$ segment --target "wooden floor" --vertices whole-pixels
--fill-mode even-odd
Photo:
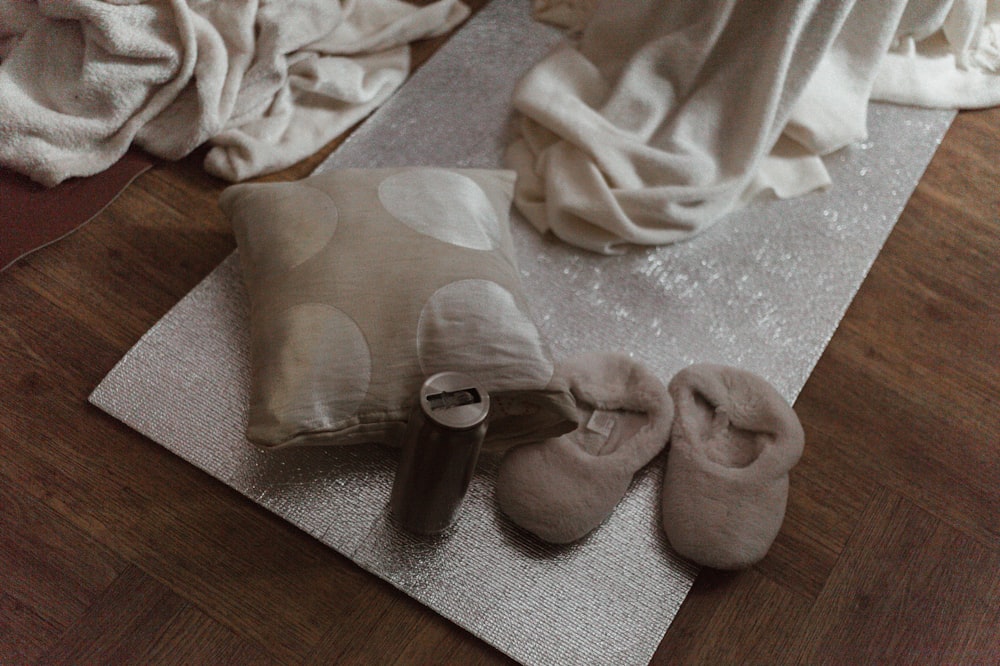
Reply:
[[[0,664],[184,663],[495,664],[509,659],[307,536],[88,404],[87,395],[137,339],[235,248],[232,236],[214,201],[225,184],[204,175],[198,154],[182,162],[155,166],[84,229],[0,274]],[[1000,664],[1000,161],[1000,110],[960,113],[795,406],[806,430],[806,453],[793,474],[788,520],[766,561],[738,575],[703,571],[652,661],[656,664],[884,664]],[[271,178],[290,179],[308,174],[322,155]],[[428,42],[418,50],[422,59],[436,46]]]

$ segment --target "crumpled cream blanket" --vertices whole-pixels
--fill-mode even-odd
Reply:
[[[177,160],[207,141],[211,143],[204,168],[223,179],[237,181],[286,167],[311,154],[376,108],[403,82],[409,71],[409,41],[446,33],[469,14],[460,0],[440,0],[422,8],[395,0],[0,0],[0,163],[46,185],[102,171],[121,157],[133,142],[157,156]]]
[[[515,204],[538,229],[589,250],[616,254],[628,243],[656,245],[687,239],[762,192],[790,198],[831,183],[820,156],[865,138],[868,103],[872,99],[936,107],[965,108],[1000,104],[1000,0],[598,0],[534,0],[535,17],[582,30],[578,40],[568,40],[534,67],[518,85],[513,103],[523,116],[519,138],[508,148],[507,163],[519,173]]]

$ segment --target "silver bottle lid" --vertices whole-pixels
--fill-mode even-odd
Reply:
[[[490,408],[490,395],[468,376],[457,372],[442,372],[431,376],[423,384],[420,391],[420,405],[424,415],[439,426],[454,430],[464,430],[476,428],[487,418]]]

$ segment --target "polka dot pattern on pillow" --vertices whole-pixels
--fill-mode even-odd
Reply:
[[[552,379],[554,367],[547,359],[544,345],[534,324],[519,308],[513,295],[494,281],[470,279],[449,283],[433,293],[422,309],[417,331],[417,352],[421,368],[426,376],[448,370],[448,364],[459,363],[470,373],[480,376],[504,377],[509,384],[545,385]],[[532,364],[519,363],[520,357],[527,350],[544,361]]]
[[[468,176],[445,170],[414,170],[391,175],[381,182],[378,189],[379,200],[394,218],[418,232],[457,246],[490,251],[498,246],[499,224],[497,211],[481,187]],[[461,208],[452,204],[456,199],[466,202]]]
[[[219,203],[234,227],[251,305],[251,357],[253,372],[247,432],[249,440],[267,447],[301,444],[340,444],[375,441],[396,445],[424,378],[449,369],[469,374],[490,391],[493,410],[485,447],[500,450],[527,441],[537,441],[574,429],[576,414],[568,387],[555,377],[553,360],[530,316],[513,253],[508,224],[514,174],[510,171],[465,169],[405,168],[331,171],[292,183],[235,185],[224,192]]]

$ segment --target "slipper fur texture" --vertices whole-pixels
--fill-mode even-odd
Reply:
[[[580,411],[577,430],[560,437],[523,445],[509,451],[501,463],[496,486],[496,497],[501,511],[523,528],[550,543],[568,543],[582,538],[605,520],[626,493],[635,473],[653,459],[666,446],[673,417],[673,404],[664,384],[642,365],[622,354],[583,354],[559,365],[556,372],[566,379]]]
[[[804,447],[804,433],[796,414],[786,401],[765,379],[744,370],[720,365],[700,364],[683,369],[668,385],[676,410],[663,484],[663,526],[669,542],[679,554],[699,564],[719,569],[742,569],[764,558],[780,529],[786,509],[790,469],[798,462]]]

